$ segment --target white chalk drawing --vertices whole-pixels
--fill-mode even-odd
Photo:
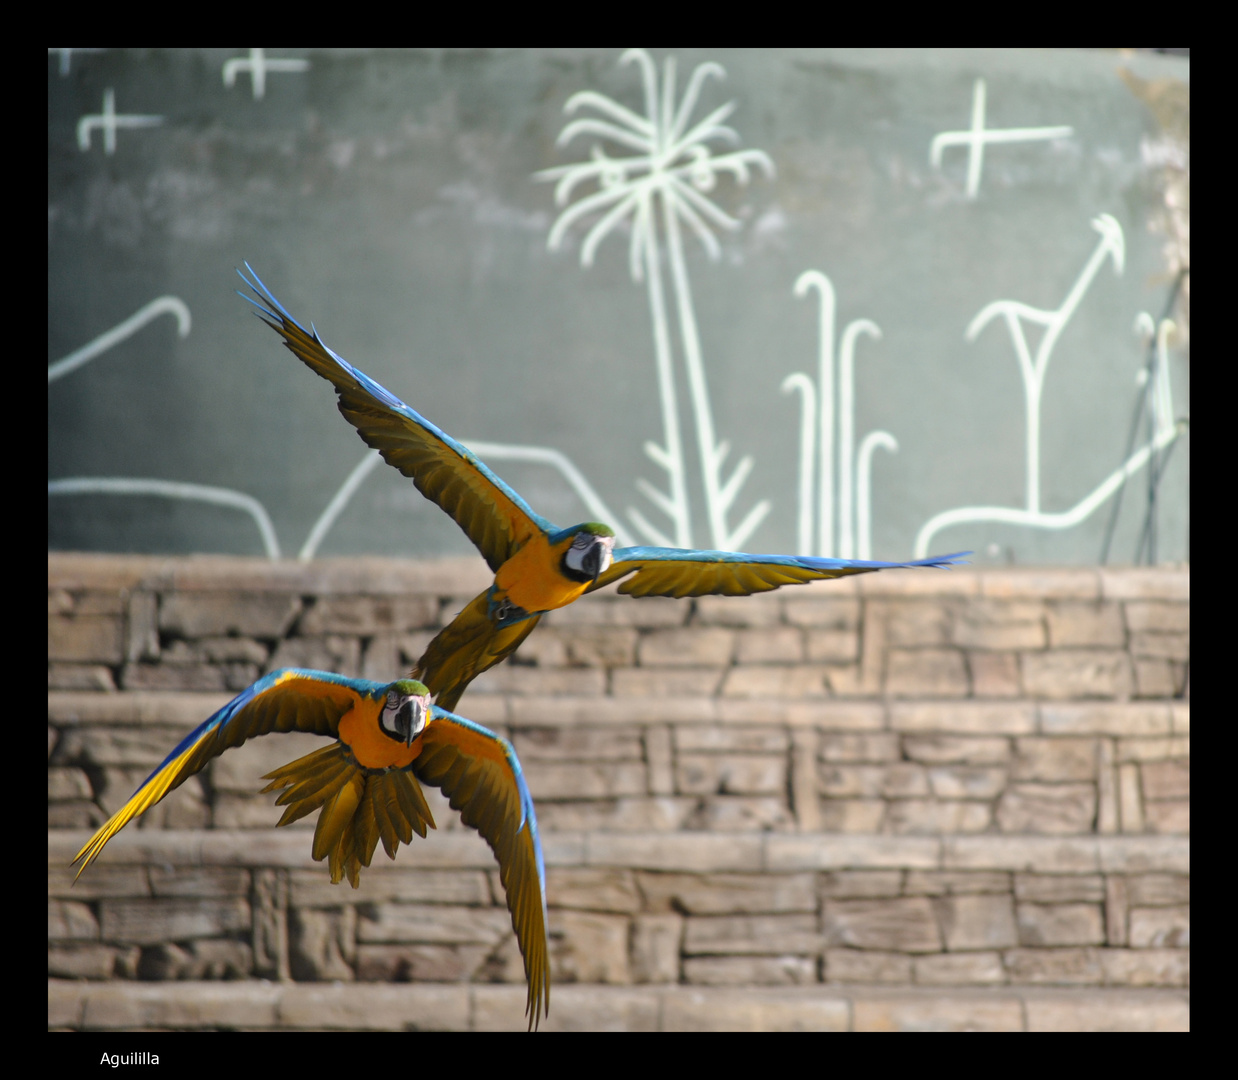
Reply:
[[[1146,343],[1155,336],[1155,353],[1151,373],[1146,367],[1140,370],[1136,377],[1136,385],[1141,388],[1146,387],[1149,418],[1150,445],[1168,436],[1170,432],[1177,429],[1178,421],[1174,416],[1168,359],[1168,338],[1177,329],[1174,320],[1163,318],[1158,325],[1148,312],[1140,312],[1135,321],[1134,330]]]
[[[1136,384],[1142,389],[1144,410],[1147,420],[1148,442],[1146,447],[1148,475],[1148,504],[1136,549],[1135,563],[1141,562],[1146,548],[1148,563],[1155,566],[1157,559],[1157,505],[1158,491],[1174,440],[1190,426],[1188,418],[1175,418],[1170,383],[1168,355],[1168,338],[1178,328],[1170,318],[1163,318],[1158,325],[1149,313],[1143,312],[1135,320],[1135,331],[1142,336],[1148,354],[1148,362],[1137,375]],[[1106,561],[1113,528],[1121,500],[1120,490],[1111,517],[1102,554],[1102,564]]]
[[[250,48],[247,58],[233,58],[225,61],[222,67],[222,77],[225,88],[232,89],[235,85],[238,73],[246,72],[251,76],[252,97],[255,101],[264,99],[267,73],[300,73],[308,70],[310,65],[307,59],[271,59],[265,57],[265,50],[261,48]]]
[[[1158,386],[1159,401],[1155,431],[1149,443],[1133,454],[1073,508],[1060,512],[1042,512],[1040,498],[1040,408],[1045,374],[1055,343],[1106,259],[1112,260],[1116,274],[1123,272],[1125,252],[1124,237],[1118,221],[1104,213],[1090,223],[1101,235],[1099,244],[1060,307],[1053,311],[1040,310],[1016,301],[1004,300],[994,301],[979,312],[967,329],[965,339],[972,342],[995,317],[1002,316],[1010,333],[1024,384],[1026,436],[1026,508],[979,506],[958,508],[935,515],[921,527],[915,542],[915,558],[925,557],[935,534],[957,524],[987,521],[1058,530],[1070,528],[1086,519],[1147,462],[1150,456],[1171,443],[1186,426],[1173,422],[1167,368],[1163,365],[1165,384],[1162,392]],[[1024,330],[1025,321],[1045,327],[1033,361]]]
[[[298,559],[304,562],[312,560],[323,540],[355,493],[377,464],[382,460],[379,451],[372,450],[367,453],[344,481],[314,524],[298,554]]]
[[[47,48],[48,55],[58,54],[59,64],[59,73],[61,77],[67,77],[70,72],[72,54],[100,53],[106,50],[99,48]]]
[[[267,557],[272,560],[280,558],[280,550],[272,523],[265,509],[259,501],[252,497],[230,489],[146,478],[102,477],[77,477],[48,481],[48,496],[56,496],[101,494],[127,496],[151,496],[208,503],[243,510],[254,520],[259,530]]]
[[[257,525],[268,558],[279,559],[280,551],[274,528],[267,512],[260,502],[251,496],[230,489],[149,478],[101,477],[74,477],[48,481],[48,496],[86,495],[149,496],[202,502],[239,509],[250,515]],[[147,304],[132,316],[48,368],[48,384],[81,367],[129,337],[161,314],[172,314],[177,320],[179,337],[185,338],[191,330],[191,317],[187,305],[175,296],[163,296]]]
[[[800,275],[793,292],[802,298],[815,288],[819,296],[819,356],[817,384],[806,373],[793,373],[782,382],[782,393],[801,393],[798,551],[834,558],[835,403],[837,399],[838,505],[838,557],[871,559],[871,514],[870,479],[872,454],[878,447],[896,453],[899,443],[888,431],[874,431],[865,436],[856,454],[854,435],[854,356],[856,341],[862,333],[880,340],[881,330],[867,318],[851,321],[844,330],[840,342],[838,388],[835,398],[834,351],[836,295],[828,276],[813,269]],[[813,543],[814,516],[817,530],[815,547]],[[817,477],[814,513],[814,469]]]
[[[594,90],[575,93],[563,106],[567,114],[588,107],[600,115],[570,121],[559,134],[556,145],[563,146],[582,134],[607,140],[632,153],[612,158],[595,142],[588,161],[537,172],[537,180],[556,181],[555,205],[565,207],[578,184],[596,182],[599,189],[563,210],[551,228],[547,246],[556,251],[571,226],[590,214],[601,213],[581,243],[581,265],[590,267],[598,245],[624,222],[630,222],[629,271],[634,282],[647,284],[665,443],[645,442],[645,453],[668,474],[668,491],[640,478],[636,487],[671,519],[670,533],[653,525],[638,508],[627,508],[629,518],[648,541],[666,546],[693,547],[685,465],[676,398],[671,339],[659,257],[659,211],[664,230],[698,446],[711,543],[718,549],[739,549],[769,513],[769,500],[760,500],[734,529],[727,524],[728,514],[754,463],[749,455],[741,459],[726,479],[722,471],[730,442],[716,440],[697,325],[684,258],[680,223],[685,223],[715,261],[721,252],[711,227],[735,230],[741,224],[704,195],[715,187],[718,173],[730,173],[741,185],[748,182],[752,165],[773,176],[773,162],[759,149],[714,155],[707,143],[720,139],[738,142],[738,134],[722,123],[736,107],[731,101],[693,125],[689,122],[706,78],[726,75],[717,63],[703,63],[694,70],[678,108],[675,103],[676,59],[666,58],[660,89],[655,63],[645,51],[633,48],[620,56],[620,65],[637,64],[642,75],[646,115],[642,116]]]
[[[79,148],[82,152],[88,152],[91,147],[91,132],[96,129],[102,130],[105,155],[114,155],[116,148],[116,134],[119,129],[137,129],[161,125],[164,118],[158,115],[124,114],[117,114],[115,110],[115,96],[112,87],[104,90],[102,110],[100,114],[81,116],[77,126],[77,137]]]
[[[513,460],[549,465],[561,474],[597,520],[612,523],[617,520],[610,509],[571,461],[560,451],[550,448],[462,440],[482,460]],[[314,557],[323,540],[361,484],[382,459],[379,452],[375,450],[369,452],[353,470],[315,523],[298,555],[300,561],[308,561]],[[634,544],[634,538],[619,525],[613,525],[617,540],[622,547]]]
[[[176,318],[179,337],[188,337],[191,327],[191,316],[187,305],[178,297],[166,295],[153,300],[127,319],[48,367],[48,383],[55,381],[82,366],[134,334],[162,314],[171,314]]]
[[[930,148],[930,163],[935,168],[940,168],[943,150],[949,146],[968,146],[967,196],[974,199],[978,193],[983,163],[984,148],[986,144],[1010,143],[1065,138],[1073,134],[1073,128],[1069,126],[993,129],[985,129],[986,95],[986,81],[979,77],[974,82],[971,126],[969,130],[943,132],[933,137]]]

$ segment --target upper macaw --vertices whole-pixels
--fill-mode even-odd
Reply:
[[[570,604],[580,596],[632,574],[618,592],[636,596],[694,597],[707,594],[748,595],[785,585],[897,567],[950,565],[966,553],[901,563],[640,546],[617,548],[612,528],[592,521],[561,529],[532,510],[525,501],[474,454],[325,345],[312,327],[308,332],[283,307],[246,262],[252,280],[240,275],[263,303],[241,294],[284,339],[288,348],[311,369],[335,385],[341,412],[368,445],[375,448],[459,524],[495,573],[494,583],[465,607],[430,644],[413,669],[413,676],[424,680],[440,706],[453,709],[470,680],[514,652],[545,612]]]
[[[286,807],[278,825],[287,825],[321,808],[313,839],[312,858],[327,859],[333,884],[345,877],[357,888],[361,866],[369,866],[379,839],[392,859],[400,842],[409,843],[413,832],[424,838],[435,824],[418,781],[440,788],[466,824],[478,830],[496,855],[528,983],[527,1014],[532,1029],[549,1007],[549,969],[544,864],[533,803],[514,749],[505,738],[431,703],[425,684],[409,679],[386,684],[308,669],[282,669],[260,679],[187,735],[77,854],[78,877],[127,822],[150,807],[225,750],[258,735],[295,730],[333,737],[335,741],[266,775],[264,792],[281,791],[276,803]]]

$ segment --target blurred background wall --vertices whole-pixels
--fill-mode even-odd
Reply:
[[[394,472],[380,468],[362,478],[344,514],[327,527],[321,516],[367,451],[334,411],[331,390],[286,353],[233,292],[247,260],[296,317],[443,429],[473,445],[543,513],[562,524],[603,517],[638,542],[902,558],[925,546],[1002,564],[1184,561],[1188,554],[1188,412],[1189,58],[1119,51],[800,51],[731,53],[51,50],[48,57],[49,548],[140,552],[298,553],[410,555],[467,553],[458,530]],[[169,483],[222,489],[254,503],[225,507]]]

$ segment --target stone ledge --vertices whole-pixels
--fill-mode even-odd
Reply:
[[[105,693],[86,691],[49,691],[48,696],[48,721],[65,727],[102,725],[151,726],[149,725],[196,727],[235,696],[227,693],[124,691]]]
[[[1190,602],[1190,578],[1189,565],[1160,568],[1127,568],[1103,567],[1099,569],[1102,598],[1106,600],[1156,600]]]
[[[1188,1031],[1190,998],[1187,992],[1027,988],[927,990],[909,987],[835,987],[714,989],[673,987],[612,987],[572,984],[554,987],[544,1030],[788,1031],[793,1030],[1036,1030]],[[297,1030],[524,1030],[525,988],[517,986],[450,984],[345,984],[256,982],[94,983],[48,980],[48,1027],[124,1031],[137,1028]]]
[[[1190,839],[1183,836],[1064,836],[998,835],[930,837],[851,834],[697,833],[543,833],[546,865],[561,867],[610,867],[702,873],[717,872],[779,873],[848,869],[996,870],[1064,874],[1122,873],[1189,873]],[[321,868],[311,858],[309,836],[302,830],[129,830],[115,836],[100,857],[100,864],[158,863],[179,866],[267,866]],[[493,868],[495,858],[477,833],[463,830],[438,833],[399,850],[396,862],[377,858],[368,873],[382,874],[388,868]],[[67,864],[91,836],[87,830],[48,830],[48,864]]]
[[[859,731],[891,730],[907,734],[930,732],[1072,736],[1099,735],[1147,737],[1189,732],[1189,702],[1169,701],[1039,703],[1017,698],[1001,702],[987,701],[845,700],[743,701],[712,698],[632,698],[473,694],[465,699],[460,711],[481,723],[539,727],[606,726],[658,723],[768,725]],[[48,722],[66,727],[98,725],[170,725],[194,728],[233,697],[225,693],[126,691],[48,691]]]
[[[481,559],[468,556],[438,559],[410,560],[368,556],[318,559],[308,562],[208,555],[172,557],[60,552],[48,552],[48,588],[288,592],[310,594],[348,593],[367,594],[420,593],[451,595],[479,592],[494,579]]]
[[[322,868],[311,857],[309,835],[303,830],[158,830],[126,829],[115,835],[99,858],[99,864],[155,863],[176,866],[242,866],[300,868]],[[496,865],[492,852],[478,834],[469,829],[432,834],[432,839],[399,848],[398,856],[404,868],[490,868]],[[48,830],[48,864],[70,862],[92,834],[85,830]],[[381,873],[391,862],[385,858],[376,860],[369,873]]]

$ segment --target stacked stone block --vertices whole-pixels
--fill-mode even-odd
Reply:
[[[659,1025],[690,995],[756,994],[743,1026],[796,1026],[804,1000],[844,1001],[845,1027],[891,1017],[890,994],[911,993],[910,1017],[928,1001],[966,1000],[976,1025],[1014,1000],[1024,1028],[1046,994],[1153,994],[1177,1016],[1189,975],[1189,583],[1186,570],[959,570],[873,574],[751,597],[675,601],[595,595],[547,617],[514,659],[477,679],[458,710],[513,740],[534,794],[546,846],[554,986],[581,986],[582,1026],[608,1026],[590,986],[614,1002],[614,1016],[645,1016],[622,986],[657,991]],[[219,759],[119,836],[75,887],[64,863],[185,733],[265,671],[294,664],[386,680],[406,671],[435,631],[486,584],[480,561],[426,563],[356,560],[299,564],[49,555],[49,977],[78,1027],[105,991],[143,999],[145,983],[271,980],[284,984],[393,983],[469,988],[453,1026],[486,1026],[485,986],[518,988],[523,975],[491,853],[438,798],[432,804],[440,829],[388,861],[380,851],[357,891],[329,884],[324,867],[309,860],[308,821],[281,831],[260,775],[319,744],[312,735],[261,738]]]

